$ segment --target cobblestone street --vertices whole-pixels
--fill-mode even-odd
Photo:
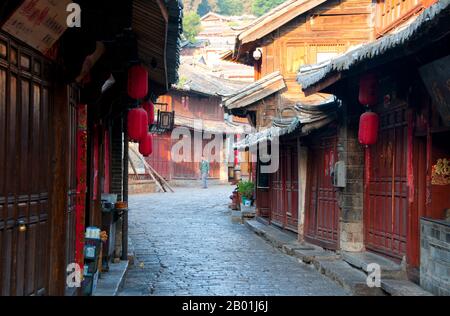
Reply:
[[[228,186],[216,186],[206,190],[191,188],[177,188],[175,193],[130,196],[130,236],[136,255],[135,262],[128,272],[120,295],[241,295],[343,295],[347,294],[344,290],[311,267],[301,264],[295,259],[282,253],[271,246],[243,225],[232,223],[227,205],[232,188]]]

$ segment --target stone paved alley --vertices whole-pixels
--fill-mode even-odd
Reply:
[[[227,206],[232,187],[227,185],[213,187],[207,190],[192,188],[177,188],[175,193],[130,196],[130,236],[136,255],[135,262],[128,272],[123,287],[119,295],[156,295],[160,296],[177,295],[231,295],[235,296],[248,295],[344,295],[348,294],[339,286],[319,273],[314,268],[301,264],[294,258],[286,255],[271,246],[243,225],[232,223]]]

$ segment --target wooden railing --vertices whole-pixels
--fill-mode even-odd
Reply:
[[[382,36],[391,30],[400,25],[405,21],[436,1],[424,0],[378,0],[377,3],[376,8],[375,25],[376,37]]]

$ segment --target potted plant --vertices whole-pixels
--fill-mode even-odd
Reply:
[[[253,202],[253,197],[255,186],[253,182],[249,181],[240,181],[237,185],[237,189],[240,195],[242,200],[242,204],[247,207],[251,206]]]

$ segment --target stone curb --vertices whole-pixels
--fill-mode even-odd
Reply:
[[[124,278],[128,269],[129,263],[128,261],[122,261],[119,263],[115,263],[110,264],[110,268],[108,272],[104,273],[98,281],[96,289],[92,296],[117,296],[118,293],[124,281]]]
[[[348,254],[344,254],[345,258],[336,253],[308,243],[301,243],[293,236],[274,227],[262,223],[255,219],[246,221],[245,225],[255,233],[286,254],[298,258],[302,263],[313,265],[318,271],[337,283],[345,289],[354,295],[363,296],[379,296],[383,295],[400,296],[427,296],[431,294],[412,282],[404,279],[398,279],[404,276],[403,272],[398,270],[394,265],[384,273],[385,279],[381,283],[381,288],[370,288],[367,284],[367,275],[363,265],[360,261],[352,260]],[[394,277],[397,279],[392,279],[387,277]]]

